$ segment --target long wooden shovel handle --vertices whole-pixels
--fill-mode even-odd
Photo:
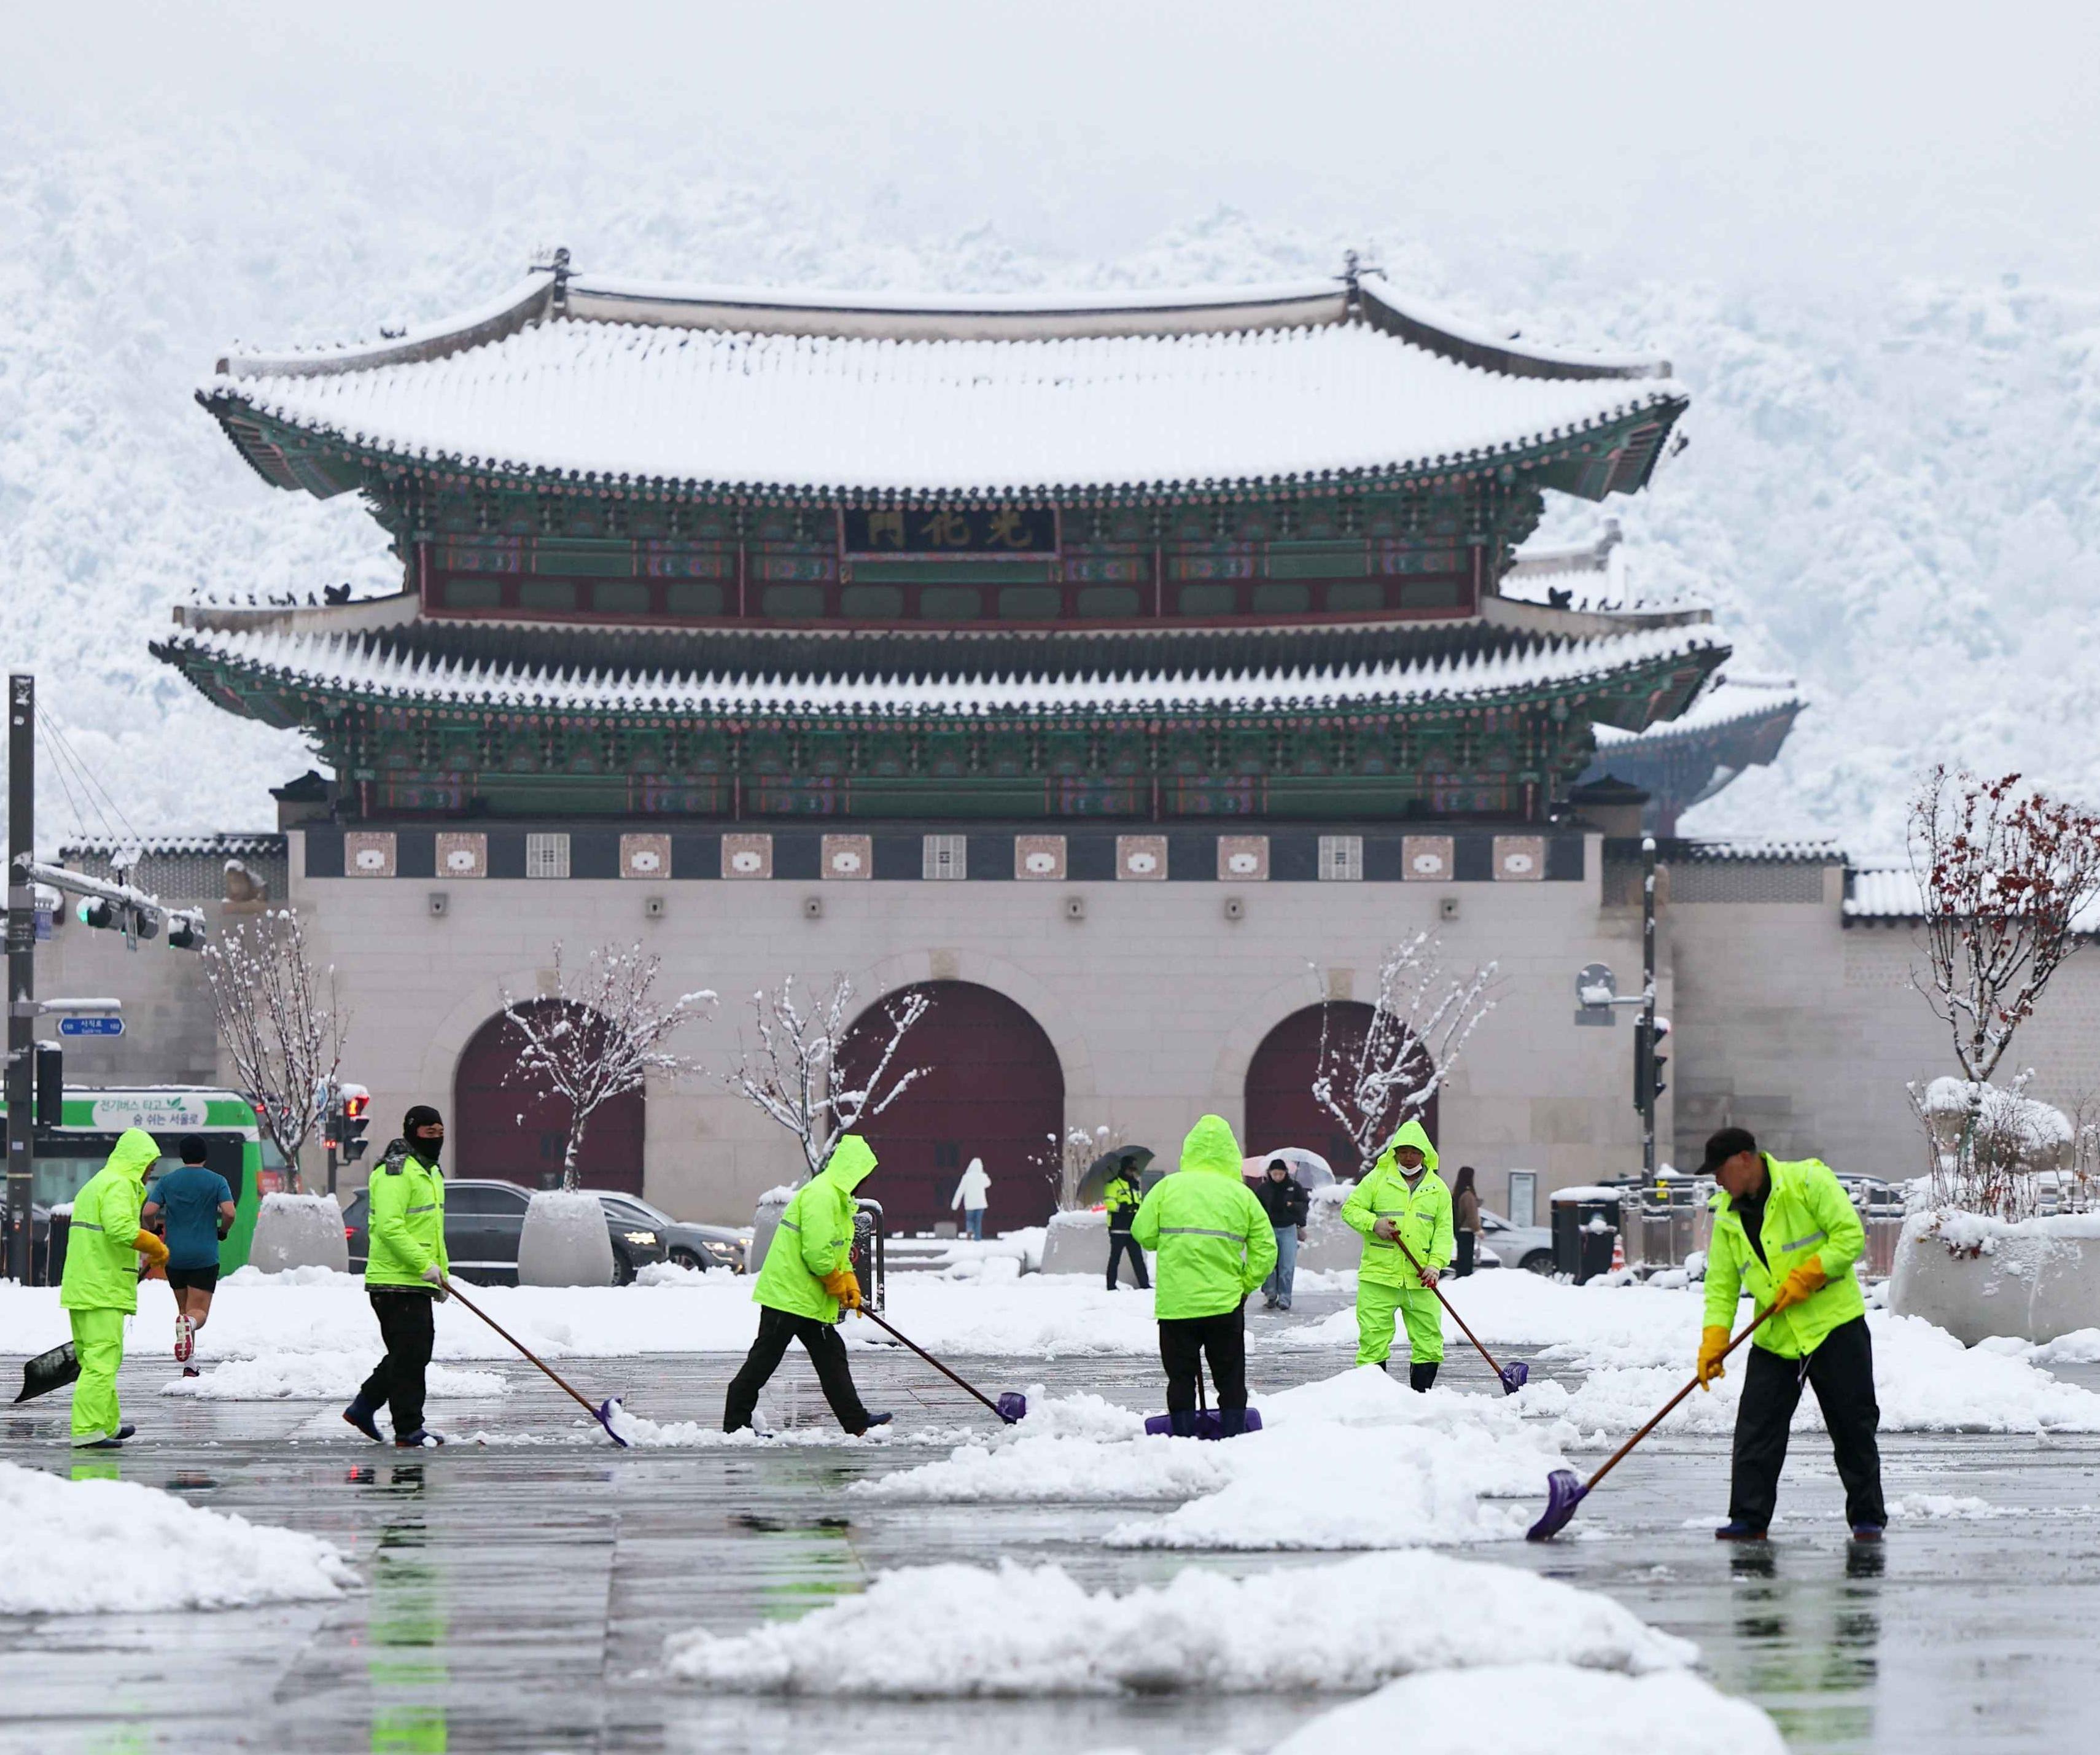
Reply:
[[[1502,1369],[1477,1338],[1437,1286],[1427,1286],[1437,1298],[1443,1307],[1452,1317],[1498,1378],[1502,1375]],[[1393,1240],[1419,1274],[1425,1271],[1422,1263],[1401,1236],[1396,1224]]]
[[[600,1418],[599,1409],[478,1306],[459,1292],[457,1284],[448,1278],[443,1283],[445,1292],[468,1308],[593,1415],[593,1419]]]
[[[1586,1494],[1595,1488],[1612,1467],[1662,1422],[1694,1390],[1700,1387],[1700,1378],[1696,1374],[1591,1475],[1583,1489]],[[1776,1305],[1767,1307],[1730,1341],[1719,1358],[1725,1359],[1747,1339],[1777,1308]]]
[[[863,1305],[858,1313],[871,1321],[981,1402],[1004,1421],[1005,1418],[995,1402],[925,1350]]]

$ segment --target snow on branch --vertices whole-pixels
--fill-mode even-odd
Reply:
[[[580,1153],[594,1111],[612,1099],[642,1088],[651,1074],[673,1080],[696,1069],[695,1063],[662,1046],[668,1037],[715,1002],[714,993],[704,990],[686,994],[667,1003],[654,994],[661,959],[641,948],[597,947],[580,975],[565,967],[562,946],[554,947],[552,981],[540,995],[521,1001],[503,992],[503,1015],[523,1045],[503,1079],[543,1098],[559,1098],[571,1111],[563,1160],[563,1188],[578,1187]]]
[[[333,965],[317,970],[309,956],[298,914],[287,908],[229,926],[201,951],[218,1034],[234,1069],[234,1083],[258,1112],[259,1123],[279,1151],[298,1188],[301,1149],[323,1119],[335,1084],[350,1016],[342,1005]]]
[[[1923,900],[1926,969],[1912,978],[1939,1017],[1950,1026],[1956,1058],[1967,1081],[1988,1083],[2058,966],[2078,946],[2080,928],[2100,897],[2100,817],[2032,790],[2021,791],[2017,773],[1987,782],[1941,765],[1926,774],[1908,810],[1909,854]]]
[[[929,1069],[917,1066],[892,1079],[889,1070],[905,1037],[929,1008],[929,995],[916,989],[890,998],[865,1021],[880,1021],[885,1031],[876,1050],[873,1036],[863,1030],[866,1052],[855,1055],[858,1068],[840,1067],[840,1057],[854,1030],[852,982],[839,973],[825,994],[808,1000],[798,998],[792,975],[776,990],[752,995],[755,1042],[739,1044],[739,1063],[723,1078],[727,1087],[796,1138],[811,1175],[821,1168],[833,1138],[881,1113]]]
[[[1343,1129],[1359,1156],[1358,1175],[1367,1171],[1394,1129],[1405,1120],[1423,1115],[1458,1061],[1473,1031],[1495,1005],[1490,994],[1498,965],[1489,961],[1464,976],[1453,976],[1444,968],[1439,941],[1425,930],[1383,953],[1371,1016],[1359,1038],[1331,1002],[1322,1006],[1321,1037],[1312,1095]]]

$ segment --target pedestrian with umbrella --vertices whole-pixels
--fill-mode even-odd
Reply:
[[[1110,1162],[1102,1197],[1109,1228],[1109,1255],[1106,1280],[1108,1290],[1117,1290],[1118,1265],[1127,1253],[1134,1272],[1136,1289],[1147,1291],[1150,1285],[1144,1251],[1132,1237],[1132,1227],[1141,1200],[1140,1183],[1143,1165],[1127,1153],[1116,1155]]]
[[[1747,1290],[1756,1309],[1770,1312],[1753,1334],[1735,1429],[1728,1521],[1714,1532],[1722,1540],[1762,1541],[1773,1513],[1792,1420],[1804,1382],[1815,1389],[1846,1497],[1846,1516],[1855,1541],[1879,1541],[1887,1523],[1877,1448],[1878,1410],[1864,1298],[1854,1268],[1864,1248],[1864,1228],[1850,1198],[1829,1166],[1815,1158],[1783,1162],[1759,1150],[1748,1130],[1729,1127],[1708,1140],[1701,1172],[1716,1181],[1697,1377],[1702,1390],[1720,1377],[1740,1293]]]
[[[1296,1255],[1309,1216],[1309,1193],[1292,1174],[1290,1164],[1281,1156],[1269,1159],[1262,1180],[1255,1192],[1270,1221],[1277,1253],[1275,1268],[1263,1283],[1265,1310],[1291,1308]]]
[[[74,1197],[60,1301],[68,1313],[78,1370],[72,1404],[71,1442],[77,1449],[115,1449],[132,1435],[135,1428],[122,1422],[115,1381],[123,1358],[125,1318],[136,1311],[140,1255],[155,1267],[166,1261],[169,1250],[159,1237],[141,1226],[145,1172],[162,1155],[152,1135],[135,1127],[121,1134],[105,1163]]]
[[[1399,1319],[1409,1338],[1410,1388],[1424,1393],[1433,1385],[1444,1356],[1440,1305],[1434,1288],[1454,1256],[1451,1193],[1436,1175],[1436,1149],[1418,1119],[1406,1119],[1343,1206],[1343,1219],[1365,1237],[1357,1304],[1360,1343],[1356,1363],[1387,1365]]]
[[[1155,1252],[1159,1275],[1155,1301],[1171,1430],[1175,1435],[1196,1435],[1198,1375],[1207,1358],[1215,1390],[1223,1437],[1244,1432],[1247,1406],[1244,1321],[1245,1299],[1275,1266],[1276,1243],[1268,1216],[1242,1178],[1242,1153],[1227,1122],[1213,1113],[1200,1118],[1183,1143],[1179,1169],[1162,1179],[1141,1202],[1130,1231],[1136,1245]]]

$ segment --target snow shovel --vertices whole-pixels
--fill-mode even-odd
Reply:
[[[68,1341],[24,1362],[22,1389],[14,1400],[16,1404],[30,1400],[77,1381],[81,1369],[73,1343]]]
[[[457,1285],[448,1279],[444,1282],[446,1292],[488,1325],[594,1418],[616,1444],[624,1449],[631,1447],[628,1440],[621,1437],[612,1424],[613,1412],[620,1407],[620,1400],[615,1396],[594,1406],[570,1384],[457,1290]]]
[[[858,1312],[873,1322],[992,1411],[1003,1422],[1009,1426],[1018,1423],[1027,1413],[1026,1396],[1017,1391],[1002,1392],[995,1402],[863,1304]]]
[[[1197,1358],[1197,1385],[1198,1404],[1193,1435],[1201,1440],[1221,1440],[1227,1435],[1222,1427],[1222,1409],[1214,1410],[1207,1407],[1202,1356]],[[1174,1435],[1171,1413],[1147,1417],[1145,1429],[1148,1435]],[[1244,1411],[1243,1433],[1258,1432],[1264,1429],[1260,1410],[1250,1405]]]
[[[1604,1477],[1700,1384],[1697,1374],[1585,1482],[1580,1481],[1572,1470],[1555,1470],[1548,1475],[1548,1505],[1540,1518],[1527,1532],[1527,1541],[1548,1541],[1567,1525],[1582,1501],[1600,1483]],[[1772,1312],[1775,1307],[1768,1307],[1733,1338],[1720,1356],[1723,1360],[1741,1345]]]
[[[1529,1365],[1516,1360],[1506,1367],[1498,1364],[1444,1296],[1440,1286],[1428,1287],[1498,1378],[1506,1395],[1515,1395],[1529,1380]],[[1423,1266],[1396,1229],[1393,1240],[1419,1275]]]

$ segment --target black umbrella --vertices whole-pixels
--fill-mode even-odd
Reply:
[[[1101,1154],[1090,1164],[1079,1184],[1079,1197],[1083,1205],[1091,1205],[1099,1199],[1110,1175],[1123,1168],[1141,1174],[1156,1156],[1150,1149],[1138,1145],[1125,1145]]]

